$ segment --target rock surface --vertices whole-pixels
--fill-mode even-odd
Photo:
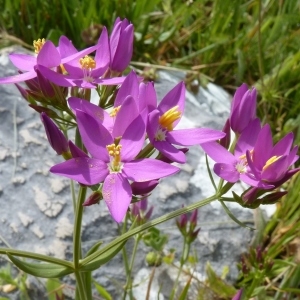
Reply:
[[[68,180],[49,173],[49,167],[62,161],[48,144],[45,133],[38,114],[28,106],[14,85],[0,85],[0,198],[1,204],[0,225],[0,235],[14,248],[36,252],[62,258],[72,259],[73,208]],[[220,204],[216,202],[199,209],[198,222],[201,229],[192,251],[196,253],[199,261],[195,271],[205,276],[204,266],[208,260],[216,272],[220,274],[224,266],[228,266],[230,270],[228,279],[232,281],[237,277],[236,263],[241,253],[246,250],[251,238],[251,232],[247,229],[239,227],[226,214]],[[187,154],[188,159],[181,172],[175,176],[163,180],[150,197],[150,204],[154,206],[153,219],[164,214],[212,195],[214,191],[207,174],[204,154],[199,146],[193,146]],[[196,95],[186,92],[187,101],[184,116],[177,128],[197,127],[197,126],[221,129],[226,118],[228,117],[231,97],[222,89],[210,83]],[[83,223],[83,247],[85,251],[99,240],[108,241],[118,234],[118,227],[112,220],[104,203],[85,208]],[[94,278],[118,299],[121,288],[125,283],[125,273],[121,255],[119,254],[104,267],[94,271]],[[134,267],[135,281],[138,286],[134,292],[139,300],[144,287],[141,278],[149,275],[152,269],[147,267],[144,259],[145,255],[150,249],[141,244]],[[181,72],[159,72],[159,78],[155,85],[159,100],[185,76]],[[159,228],[170,237],[166,249],[175,248],[177,261],[181,250],[182,239],[175,225],[175,219],[159,226]],[[7,54],[15,49],[1,49],[0,56],[0,78],[16,74],[15,68],[10,64]],[[235,205],[230,205],[233,214],[243,221],[252,221],[252,212]],[[163,267],[158,267],[156,272],[160,277],[158,286],[164,285]],[[18,293],[8,296],[18,300]],[[132,244],[129,240],[126,247],[130,251]],[[43,296],[32,296],[32,299],[43,299]],[[167,299],[166,293],[162,293],[161,299]],[[0,240],[0,246],[5,247],[4,241]],[[162,286],[161,291],[168,290]],[[66,281],[72,283],[71,279]]]

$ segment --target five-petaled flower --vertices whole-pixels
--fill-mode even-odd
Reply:
[[[177,85],[165,96],[157,107],[149,114],[147,126],[147,131],[151,144],[165,156],[172,161],[180,163],[185,163],[186,159],[184,152],[172,145],[189,146],[217,140],[224,137],[225,133],[216,130],[205,128],[197,128],[173,130],[179,122],[183,113],[185,101],[185,86],[182,82]]]
[[[144,144],[145,136],[145,125],[141,116],[138,116],[126,129],[120,140],[116,141],[108,130],[102,124],[99,120],[82,111],[77,110],[76,114],[79,130],[83,141],[86,148],[92,157],[77,157],[54,166],[49,170],[53,173],[67,177],[86,185],[91,185],[103,183],[102,191],[103,197],[113,218],[117,222],[122,222],[132,198],[132,190],[129,181],[138,182],[148,181],[165,177],[178,172],[179,168],[155,159],[135,159]]]

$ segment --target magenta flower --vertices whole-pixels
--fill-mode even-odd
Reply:
[[[153,94],[151,92],[151,88],[145,88],[145,86],[141,84],[142,88],[140,93],[139,80],[135,73],[132,71],[127,75],[118,92],[111,111],[109,113],[97,106],[83,99],[72,97],[69,98],[68,103],[74,112],[78,109],[83,111],[99,119],[104,126],[112,133],[113,137],[117,137],[122,136],[125,130],[132,121],[140,114],[142,115],[145,124],[147,117],[148,107],[151,106],[151,102],[150,98]],[[140,98],[143,98],[140,102]]]
[[[132,197],[132,190],[129,181],[139,182],[148,181],[165,177],[178,172],[179,168],[154,159],[134,159],[141,149],[144,143],[145,135],[145,125],[141,117],[138,117],[128,126],[118,144],[115,142],[113,137],[107,129],[99,121],[83,111],[77,110],[76,115],[79,129],[84,145],[92,157],[91,158],[83,157],[74,158],[54,166],[49,170],[53,173],[70,178],[86,185],[93,185],[103,182],[102,191],[103,197],[113,218],[117,222],[121,222],[126,213]]]
[[[292,148],[293,142],[293,133],[289,133],[276,144],[273,147],[272,135],[270,127],[267,123],[260,131],[256,142],[252,151],[247,150],[246,155],[249,168],[245,178],[243,178],[243,181],[252,186],[264,189],[270,189],[280,185],[300,170],[300,168],[292,170],[288,170],[298,159],[297,150],[298,152],[298,147],[296,146]]]
[[[39,64],[38,68],[44,76],[57,85],[66,87],[77,86],[83,88],[95,88],[97,84],[115,85],[123,82],[124,78],[120,77],[116,78],[106,79],[101,78],[107,70],[110,63],[110,59],[108,35],[106,28],[104,27],[98,42],[98,47],[96,51],[95,58],[88,56],[81,57],[64,64],[64,67],[68,74],[67,75],[61,74],[43,66]],[[67,55],[75,51],[71,46],[66,44],[67,42],[63,40],[62,46],[62,55]]]
[[[52,148],[56,151],[58,155],[66,155],[69,151],[68,142],[66,138],[59,128],[57,126],[46,114],[46,113],[42,112],[41,115],[41,119],[45,129],[48,140]]]
[[[208,156],[212,158],[216,163],[214,166],[214,172],[220,177],[229,182],[236,183],[240,178],[243,182],[248,170],[248,165],[246,155],[247,150],[252,151],[257,139],[259,133],[261,129],[259,119],[255,119],[246,127],[240,136],[238,140],[233,154],[225,148],[216,142],[212,142],[201,144],[201,146]]]
[[[256,89],[248,90],[248,86],[246,84],[242,84],[236,91],[231,105],[230,122],[231,127],[234,132],[240,134],[246,127],[250,122],[256,118],[256,99],[257,93]]]
[[[37,56],[30,55],[26,54],[10,54],[10,59],[13,64],[20,70],[25,73],[4,78],[0,78],[0,84],[16,83],[28,80],[37,77],[36,73],[35,68],[39,65],[47,69],[58,67],[59,65],[64,64],[72,60],[77,59],[86,55],[96,50],[100,45],[96,45],[91,47],[83,50],[72,55],[62,58],[59,51],[51,41],[42,41],[38,40],[36,47]]]
[[[211,129],[203,128],[184,129],[178,130],[173,130],[181,119],[183,113],[185,100],[185,88],[184,83],[179,83],[165,96],[155,110],[152,111],[149,115],[147,127],[147,131],[151,144],[157,149],[166,157],[175,162],[184,163],[186,160],[185,154],[174,146],[173,144],[181,146],[189,146],[203,143],[217,140],[224,137],[225,133]]]
[[[126,18],[122,22],[119,17],[115,21],[112,32],[110,36],[110,46],[111,60],[110,69],[113,71],[120,72],[120,73],[124,71],[128,65],[132,57],[133,49],[133,29],[134,31],[133,25],[129,23]]]

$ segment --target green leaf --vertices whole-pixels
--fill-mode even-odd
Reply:
[[[219,296],[226,299],[230,297],[233,297],[236,293],[237,292],[235,288],[225,282],[219,277],[216,274],[211,267],[209,261],[206,265],[206,269],[207,279],[208,280],[210,289],[211,289]]]
[[[104,298],[106,300],[110,300],[114,299],[112,297],[106,289],[95,281],[93,281],[94,284],[100,296]]]
[[[24,261],[21,260],[8,253],[7,254],[7,255],[10,259],[18,268],[26,273],[30,274],[37,277],[48,278],[56,278],[64,276],[73,273],[74,270],[68,267],[59,265],[52,263],[32,263]]]
[[[46,281],[46,288],[48,295],[48,300],[57,300],[56,294],[59,298],[60,299],[62,299],[63,295],[62,289],[63,287],[62,283],[59,280],[50,278]]]
[[[87,253],[86,256],[87,257],[97,251],[99,248],[103,243],[102,241],[99,241],[91,247]]]
[[[245,228],[247,228],[251,230],[255,230],[255,228],[253,228],[238,220],[231,212],[228,208],[223,201],[219,200],[225,211],[230,218],[239,225]]]
[[[191,276],[188,281],[184,288],[179,296],[178,300],[183,300],[187,299],[187,296],[190,285],[191,284],[192,276]]]
[[[126,242],[126,241],[119,243],[111,248],[104,252],[95,259],[85,265],[80,267],[80,271],[92,271],[99,268],[102,265],[106,263],[110,260],[122,249]]]

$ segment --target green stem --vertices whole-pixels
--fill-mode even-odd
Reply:
[[[153,152],[154,148],[154,146],[150,143],[148,143],[137,156],[136,159],[144,158],[146,157],[150,157]]]
[[[186,237],[184,237],[183,249],[182,254],[180,261],[180,266],[178,271],[177,276],[172,289],[170,297],[170,300],[172,300],[174,299],[178,284],[180,276],[182,272],[183,266],[187,260],[190,250],[190,245],[187,241]]]
[[[125,241],[136,234],[155,226],[168,220],[172,219],[206,205],[216,200],[221,197],[221,194],[215,194],[215,195],[197,202],[185,207],[178,209],[175,211],[164,215],[154,220],[150,221],[131,230],[117,238],[110,243],[104,247],[85,258],[80,262],[80,266],[84,266],[91,262],[95,259],[100,256],[107,251],[108,251],[113,247]]]
[[[123,299],[125,300],[127,292],[128,287],[129,289],[129,295],[130,299],[134,299],[132,289],[132,272],[134,263],[137,250],[141,235],[139,233],[135,239],[135,240],[130,261],[130,265],[128,266],[128,270],[126,271],[127,275],[127,280],[125,288],[126,288],[125,291]],[[122,248],[125,249],[125,248],[126,247]],[[128,261],[127,262],[128,264]]]
[[[86,193],[87,187],[80,186],[78,197],[76,204],[76,208],[74,225],[73,240],[73,262],[75,270],[76,282],[76,296],[77,294],[76,300],[88,300],[86,292],[85,279],[85,273],[78,273],[79,267],[79,262],[82,257],[81,240],[81,229],[83,212],[84,208],[82,204],[85,200]]]
[[[83,205],[82,205],[85,200],[86,192],[88,187],[84,187],[80,186],[77,203],[76,204],[75,220],[74,224],[73,241],[73,261],[75,269],[77,270],[79,266],[79,259],[80,261],[82,255],[81,250],[81,229],[82,221],[83,209],[84,209]]]
[[[247,299],[250,299],[252,294],[253,294],[254,290],[261,285],[261,282],[264,277],[264,272],[262,272],[257,276],[256,274],[251,284],[250,288],[246,290]]]
[[[86,289],[84,282],[83,276],[83,273],[78,272],[74,272],[76,279],[76,295],[75,299],[82,300],[89,300],[93,298],[87,298]]]

